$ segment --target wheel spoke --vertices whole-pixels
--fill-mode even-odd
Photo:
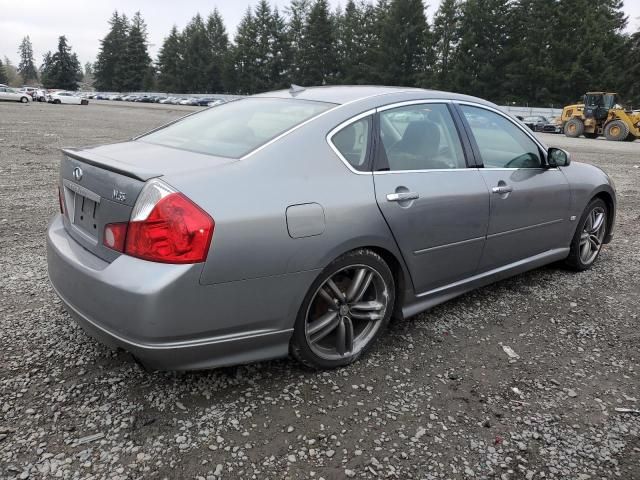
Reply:
[[[374,277],[374,272],[369,271],[366,276],[364,280],[361,284],[359,289],[353,298],[352,302],[356,303],[360,301],[366,292],[370,285]]]
[[[319,290],[319,294],[331,307],[335,307],[338,302],[338,300],[329,293],[324,286]]]
[[[360,268],[355,274],[351,283],[350,284],[348,289],[346,293],[346,298],[349,302],[353,301],[355,296],[358,292],[365,278],[367,271],[365,268]]]
[[[591,245],[593,250],[598,250],[600,246],[600,241],[596,235],[592,235],[589,237],[589,241]]]
[[[604,213],[599,213],[595,218],[595,220],[590,231],[590,233],[595,233],[599,231],[603,225],[605,217]]]
[[[347,317],[343,317],[340,321],[337,328],[336,341],[336,350],[340,355],[344,355],[352,351],[353,347],[354,337],[353,330],[353,326],[351,320]]]
[[[586,232],[590,232],[593,226],[593,211],[591,211],[588,215],[585,223],[584,230]]]
[[[344,294],[338,287],[332,279],[328,279],[326,283],[326,285],[330,288],[333,293],[339,300],[343,301],[345,300],[345,296]]]
[[[367,301],[363,302],[355,303],[350,306],[351,310],[370,311],[379,311],[383,309],[384,305],[382,302],[377,301]]]
[[[311,341],[315,343],[322,339],[332,332],[340,322],[337,312],[334,311],[330,311],[316,320],[308,324],[307,331]]]
[[[581,247],[581,249],[580,254],[583,261],[587,260],[591,250],[591,246],[589,241],[586,241]]]

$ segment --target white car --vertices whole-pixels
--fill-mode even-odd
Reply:
[[[48,103],[59,104],[88,105],[88,100],[80,97],[71,92],[59,91],[48,94],[47,99]]]
[[[0,86],[0,100],[5,101],[17,101],[23,103],[30,103],[31,99],[30,95],[24,92],[20,92],[13,88],[5,86]]]

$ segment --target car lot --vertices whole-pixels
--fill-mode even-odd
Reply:
[[[595,163],[610,173],[617,185],[619,204],[616,234],[592,270],[576,275],[552,266],[481,289],[404,322],[396,322],[370,354],[350,368],[322,373],[310,372],[287,360],[195,373],[146,373],[125,353],[111,351],[86,336],[66,315],[47,281],[44,232],[48,220],[57,210],[58,148],[123,140],[183,115],[199,107],[92,101],[87,107],[0,104],[0,257],[2,266],[0,316],[0,478],[209,478],[476,478],[535,479],[640,478],[640,414],[616,412],[616,408],[640,409],[638,316],[640,312],[640,143],[621,143],[539,134],[547,144],[568,149],[575,159]],[[512,358],[502,347],[509,347],[520,358]]]

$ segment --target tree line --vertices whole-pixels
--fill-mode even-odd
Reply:
[[[205,17],[197,13],[182,30],[174,26],[165,38],[155,62],[149,56],[146,25],[139,11],[131,19],[116,11],[109,20],[109,32],[102,40],[96,62],[85,66],[84,79],[94,79],[95,89],[107,91],[159,90],[168,92],[249,94],[288,86],[292,83],[308,86],[332,84],[380,84],[441,89],[476,95],[502,104],[561,105],[577,99],[588,90],[618,91],[630,102],[640,104],[640,31],[632,35],[625,33],[627,22],[621,0],[443,0],[429,21],[424,0],[348,0],[343,8],[332,10],[326,0],[294,0],[282,11],[262,0],[255,7],[247,9],[232,39],[217,9]],[[20,45],[21,61],[18,71],[26,77],[32,74],[28,49]],[[57,62],[68,66],[59,44]],[[79,78],[81,69],[76,57],[71,67]]]

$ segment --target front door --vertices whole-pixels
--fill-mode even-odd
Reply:
[[[480,272],[500,267],[560,247],[566,236],[570,203],[570,188],[562,170],[546,167],[539,145],[521,128],[505,116],[481,107],[461,105],[463,116],[472,135],[476,150],[483,164],[480,172],[489,190],[491,211],[486,243],[480,266]]]
[[[489,194],[478,168],[467,168],[465,157],[458,133],[448,106],[441,103],[421,103],[382,109],[379,113],[379,136],[381,140],[374,177],[376,197],[380,209],[390,227],[411,274],[416,294],[424,293],[473,275],[477,269],[484,245],[489,216]]]

